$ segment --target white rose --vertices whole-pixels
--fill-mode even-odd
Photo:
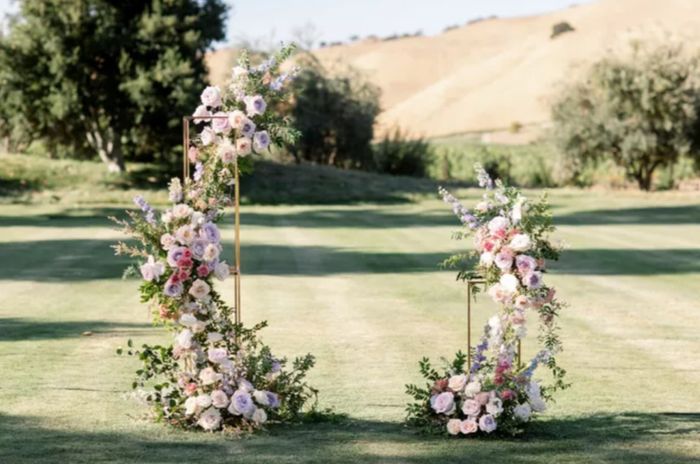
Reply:
[[[245,156],[251,153],[251,139],[246,137],[241,137],[236,140],[236,149],[239,156]]]
[[[183,225],[176,230],[175,236],[180,243],[184,245],[188,245],[191,244],[195,237],[195,232],[191,225]]]
[[[531,414],[531,408],[528,403],[524,403],[516,406],[513,410],[513,414],[515,418],[523,422],[528,421]]]
[[[257,408],[253,414],[252,415],[252,419],[255,423],[259,425],[265,423],[267,419],[267,415],[265,411],[261,408]]]
[[[263,406],[268,406],[269,404],[269,399],[267,395],[267,392],[258,390],[255,390],[253,394],[255,401],[259,404]]]
[[[186,313],[181,316],[179,320],[180,324],[181,324],[187,327],[191,327],[193,325],[198,321],[196,317],[194,315],[187,313]]]
[[[516,234],[511,240],[509,246],[511,249],[517,252],[523,252],[528,250],[531,246],[531,242],[530,237],[526,234]]]
[[[185,329],[178,334],[176,338],[176,342],[179,347],[186,349],[190,349],[192,346],[192,340],[193,334],[189,329]]]
[[[222,375],[218,373],[211,367],[207,367],[200,372],[199,377],[204,385],[210,385],[216,383],[222,379]]]
[[[546,410],[546,404],[542,398],[541,397],[537,397],[535,398],[531,398],[529,399],[529,403],[531,407],[531,410],[535,412],[542,412]]]
[[[502,402],[499,398],[491,398],[486,406],[486,411],[490,414],[496,417],[503,411]]]
[[[209,285],[203,280],[197,278],[193,283],[189,291],[189,294],[198,299],[202,299],[208,295],[211,289]]]
[[[480,382],[477,380],[470,382],[466,385],[465,390],[465,394],[470,397],[472,397],[478,393],[481,392],[482,387]]]
[[[230,272],[228,264],[224,261],[222,261],[217,264],[214,270],[214,274],[216,278],[222,281],[223,281],[228,277]]]
[[[163,247],[166,251],[170,249],[176,245],[176,240],[174,236],[170,234],[166,233],[161,236],[160,242]]]
[[[229,399],[225,392],[221,390],[214,390],[211,394],[212,405],[217,408],[222,409],[227,407],[229,403]]]
[[[204,89],[201,95],[201,101],[205,106],[212,107],[217,107],[221,105],[221,92],[219,88],[215,86],[209,86]]]
[[[188,415],[193,415],[198,409],[197,398],[193,396],[189,396],[191,397],[188,397],[184,404],[185,406],[185,414]]]
[[[451,419],[447,422],[446,426],[447,430],[450,435],[457,435],[460,433],[461,425],[461,420],[457,419]]]
[[[456,392],[461,392],[464,388],[467,382],[467,377],[464,373],[459,375],[451,376],[448,382],[448,387],[452,390]]]
[[[206,247],[203,254],[203,259],[208,262],[217,259],[220,253],[219,247],[215,244],[210,243]]]
[[[499,231],[504,230],[510,225],[508,219],[502,216],[497,216],[492,219],[488,224],[488,228],[491,233],[495,233]]]
[[[519,285],[519,281],[517,277],[512,274],[503,274],[499,281],[501,287],[507,294],[511,295],[517,292]]]
[[[206,216],[203,212],[196,211],[192,213],[191,220],[191,225],[194,227],[200,226],[206,222]]]
[[[215,408],[209,408],[201,415],[197,423],[201,427],[205,430],[210,431],[218,429],[220,425],[221,419],[221,415],[219,411]]]
[[[492,265],[494,261],[494,257],[493,253],[489,252],[485,252],[481,254],[480,259],[480,264],[484,266],[488,267]]]
[[[172,222],[173,217],[171,212],[169,210],[161,215],[161,220],[164,224],[168,224],[171,222]]]
[[[239,130],[243,122],[247,119],[245,115],[242,111],[238,110],[235,110],[229,114],[229,122],[232,127]]]
[[[226,348],[213,348],[208,350],[207,354],[208,360],[216,364],[220,364],[228,359],[228,352]]]
[[[195,124],[199,124],[203,122],[208,119],[211,115],[211,112],[207,109],[205,105],[199,105],[196,109],[192,116],[194,118],[194,122]]]
[[[175,218],[180,219],[189,217],[193,211],[191,207],[185,204],[180,203],[174,206],[172,210],[172,213]]]
[[[226,164],[230,164],[236,161],[236,150],[234,145],[227,139],[217,146],[217,153],[222,162]]]
[[[212,403],[212,398],[207,394],[201,394],[203,395],[199,395],[196,397],[197,407],[203,409],[209,407]]]

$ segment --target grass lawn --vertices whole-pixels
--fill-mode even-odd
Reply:
[[[275,428],[256,436],[236,440],[215,434],[179,432],[143,419],[144,408],[130,398],[130,380],[138,362],[114,353],[130,337],[138,342],[164,338],[162,331],[151,328],[146,308],[137,301],[137,280],[119,280],[125,261],[113,256],[108,246],[119,237],[104,217],[121,209],[113,204],[84,206],[7,204],[0,206],[0,296],[0,463],[207,462],[266,463],[310,462],[455,463],[697,463],[700,458],[700,211],[697,194],[595,193],[563,190],[552,193],[560,237],[571,246],[549,276],[569,306],[562,318],[565,351],[560,358],[574,384],[523,438],[460,440],[420,436],[402,426],[405,383],[418,381],[417,362],[422,355],[449,356],[466,345],[465,290],[450,272],[438,270],[435,265],[461,244],[449,240],[457,222],[437,199],[410,204],[367,205],[247,206],[243,215],[243,318],[247,323],[267,319],[271,325],[262,334],[277,352],[291,355],[312,352],[319,358],[310,379],[321,390],[320,405],[348,415],[348,420]],[[478,306],[474,327],[482,325],[492,308],[484,300]],[[232,297],[232,281],[223,286],[225,296]],[[526,354],[536,351],[533,343],[525,345]],[[461,192],[475,199],[475,191]]]

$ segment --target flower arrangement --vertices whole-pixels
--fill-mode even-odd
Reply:
[[[225,303],[215,289],[214,282],[226,280],[231,269],[222,256],[221,233],[216,224],[223,216],[223,208],[230,204],[236,168],[245,167],[251,153],[266,151],[271,142],[293,141],[295,134],[272,108],[285,102],[285,84],[292,74],[280,74],[279,65],[293,50],[288,46],[263,64],[252,67],[245,52],[233,70],[232,82],[223,92],[218,87],[206,87],[201,96],[201,104],[194,112],[195,122],[203,127],[188,150],[189,161],[195,165],[194,175],[183,182],[176,178],[170,181],[169,196],[173,204],[160,215],[140,196],[134,200],[140,211],[129,211],[127,220],[115,220],[138,244],[117,243],[116,254],[137,257],[141,264],[131,268],[143,278],[140,290],[142,302],[149,304],[155,323],[167,327],[173,334],[172,345],[144,345],[136,350],[129,339],[128,353],[139,357],[142,364],[132,385],[152,408],[157,419],[180,427],[240,432],[258,428],[270,420],[282,421],[298,418],[307,402],[316,396],[316,391],[305,382],[305,375],[315,362],[313,356],[308,355],[289,361],[275,357],[256,335],[266,324],[262,323],[250,328],[231,321],[233,309]]]
[[[560,252],[549,241],[549,234],[554,231],[549,205],[545,196],[536,201],[530,201],[516,188],[504,186],[499,180],[493,181],[483,168],[477,164],[476,169],[480,186],[486,189],[483,199],[470,211],[445,189],[439,190],[444,201],[449,204],[467,230],[457,234],[456,238],[474,237],[474,251],[453,256],[444,263],[448,266],[460,268],[458,280],[483,279],[489,296],[500,306],[500,311],[489,319],[480,342],[472,351],[471,365],[467,365],[468,356],[460,350],[452,362],[447,362],[444,371],[435,370],[427,358],[420,360],[420,371],[428,382],[425,387],[407,384],[407,392],[415,401],[407,406],[408,422],[429,431],[460,436],[499,433],[514,435],[521,432],[525,424],[545,409],[554,392],[569,386],[564,382],[565,370],[558,366],[554,356],[562,350],[556,319],[563,305],[556,298],[556,291],[543,280],[547,260],[557,260]],[[528,363],[520,364],[516,357],[518,343],[526,334],[526,320],[534,317],[539,321],[539,341],[543,347]],[[546,385],[533,378],[539,365],[550,369],[551,383]],[[464,265],[475,260],[477,264],[471,268]]]

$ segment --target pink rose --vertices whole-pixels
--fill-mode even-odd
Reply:
[[[231,128],[228,117],[227,113],[222,112],[218,112],[213,115],[217,117],[213,119],[211,124],[213,129],[216,133],[220,133],[227,134],[230,132]]]
[[[481,409],[481,405],[476,400],[468,399],[463,402],[462,408],[462,412],[467,416],[476,416],[480,413]]]
[[[209,275],[210,271],[209,266],[205,264],[203,264],[197,267],[197,275],[200,277],[205,277]]]
[[[195,163],[197,160],[199,155],[199,151],[196,146],[191,146],[188,151],[188,159],[189,159],[191,163]]]
[[[474,399],[478,404],[482,406],[487,404],[490,398],[490,394],[487,392],[480,392],[475,395]]]
[[[190,396],[197,392],[198,385],[192,381],[185,386],[184,391],[187,396]]]
[[[460,429],[461,433],[466,435],[469,434],[475,433],[478,429],[478,425],[476,421],[472,419],[466,419],[468,420],[463,420],[460,425]]]
[[[502,400],[506,401],[507,400],[513,399],[515,397],[515,393],[511,390],[509,389],[505,389],[507,390],[503,390],[500,395]]]

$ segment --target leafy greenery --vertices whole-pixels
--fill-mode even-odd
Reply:
[[[434,152],[432,145],[423,138],[409,138],[397,127],[393,132],[386,134],[384,138],[373,146],[374,158],[374,169],[381,173],[419,177],[427,176],[428,166],[433,162]]]
[[[294,126],[301,134],[300,141],[289,150],[298,162],[305,161],[345,168],[370,169],[374,163],[371,145],[374,135],[373,127],[379,111],[379,89],[373,85],[357,71],[351,68],[344,70],[327,70],[314,58],[309,56],[301,61],[303,69],[296,77],[293,83],[295,101],[291,111]]]
[[[9,34],[0,41],[0,133],[10,138],[17,152],[36,139],[42,139],[52,156],[94,157],[96,153],[111,171],[125,171],[124,159],[173,162],[177,159],[181,116],[190,113],[196,104],[207,74],[204,64],[204,53],[211,43],[224,38],[224,19],[227,8],[223,0],[154,0],[138,2],[110,2],[103,0],[68,2],[60,0],[22,0],[19,15],[12,23]]]
[[[627,177],[636,181],[640,189],[650,190],[657,168],[672,165],[685,155],[699,160],[700,151],[691,149],[698,122],[697,108],[700,103],[700,87],[698,58],[687,53],[679,43],[668,42],[661,44],[631,41],[628,50],[611,54],[593,65],[584,79],[567,87],[552,108],[553,129],[552,134],[554,142],[566,158],[573,177],[579,176],[585,166],[610,158],[624,170]]]

